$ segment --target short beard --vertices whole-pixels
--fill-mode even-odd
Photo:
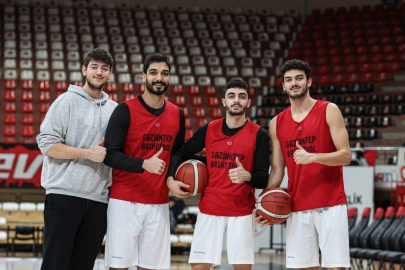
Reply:
[[[163,90],[155,90],[153,89],[153,85],[151,85],[146,79],[146,88],[149,93],[160,96],[164,94],[167,90],[169,86],[169,84],[163,85]]]
[[[293,95],[288,91],[286,91],[286,92],[289,97],[289,98],[294,99],[299,99],[306,95],[308,91],[309,87],[308,88],[308,84],[302,89],[304,90],[300,93],[295,95]]]
[[[102,89],[107,82],[104,83],[99,86],[96,86],[92,83],[86,78],[86,81],[89,86],[92,90],[102,90]]]
[[[226,111],[229,115],[233,116],[237,116],[245,114],[247,107],[248,106],[242,107],[242,110],[241,111],[233,112],[230,107],[226,106]]]

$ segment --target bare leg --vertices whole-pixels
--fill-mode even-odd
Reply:
[[[110,267],[109,270],[128,270],[128,268],[114,268]]]
[[[233,265],[233,270],[250,270],[252,269],[252,265],[250,264],[239,264],[237,265]]]
[[[211,268],[212,264],[202,263],[198,263],[200,264],[191,264],[192,268],[192,270],[209,270]]]

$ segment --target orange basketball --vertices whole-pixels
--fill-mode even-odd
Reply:
[[[189,188],[183,188],[183,190],[195,195],[201,194],[203,192],[208,181],[208,172],[207,168],[205,164],[197,160],[192,159],[184,162],[179,166],[176,172],[176,179],[189,185]]]
[[[263,216],[264,219],[268,220],[270,224],[278,224],[284,222],[289,216],[292,211],[292,199],[289,194],[285,191],[281,189],[277,188],[270,188],[264,190],[260,195],[256,204],[257,214]]]

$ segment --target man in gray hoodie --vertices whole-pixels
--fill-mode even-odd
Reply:
[[[49,110],[40,128],[40,133],[37,137],[38,146],[44,156],[41,183],[46,190],[44,217],[45,225],[43,244],[43,261],[41,269],[76,270],[92,270],[100,247],[106,232],[107,220],[106,212],[111,181],[111,169],[102,163],[106,155],[106,150],[103,146],[104,136],[109,119],[117,103],[109,99],[107,94],[101,90],[112,74],[113,59],[107,51],[97,48],[88,53],[82,67],[82,72],[86,79],[84,87],[70,85],[68,91],[55,100]]]

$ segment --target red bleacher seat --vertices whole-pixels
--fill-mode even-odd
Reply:
[[[377,74],[376,81],[379,82],[383,82],[388,80],[388,74],[384,72],[381,72]]]
[[[21,122],[22,124],[31,125],[34,123],[34,115],[32,114],[23,114],[21,118]]]
[[[24,90],[28,90],[32,91],[33,89],[33,84],[32,80],[24,80],[22,81],[21,82],[21,89]]]
[[[184,96],[175,96],[173,99],[173,103],[178,106],[184,106],[185,104],[185,100]]]
[[[184,113],[184,116],[187,117],[188,117],[189,114],[188,109],[187,107],[183,107],[182,109]]]
[[[125,100],[133,99],[135,96],[135,94],[131,93],[133,94],[124,94],[123,97],[122,101],[127,101]]]
[[[26,144],[36,144],[36,141],[34,137],[27,138],[25,137],[23,138],[21,138],[21,143]]]
[[[15,136],[16,134],[16,127],[13,125],[7,125],[3,126],[3,135],[6,136]]]
[[[21,95],[21,100],[24,101],[31,101],[33,100],[33,96],[32,91],[23,91]]]
[[[220,108],[210,108],[209,111],[209,115],[210,117],[215,119],[220,118],[222,117],[222,113]]]
[[[202,97],[197,96],[193,96],[191,97],[190,98],[190,104],[193,106],[201,106],[202,103],[201,98]]]
[[[17,141],[15,137],[4,137],[3,139],[3,143],[7,143],[12,144],[16,143]]]
[[[146,85],[144,84],[139,84],[138,83],[137,88],[139,94],[143,94],[146,90]]]
[[[349,73],[348,82],[348,83],[352,84],[354,83],[358,83],[359,81],[359,75],[356,73],[351,73],[350,75]]]
[[[333,84],[337,84],[338,85],[346,83],[346,79],[344,75],[340,74],[336,74],[333,78]]]
[[[15,124],[16,122],[16,115],[14,114],[10,114],[11,113],[7,114],[4,114],[3,117],[3,123],[6,124]]]
[[[14,80],[6,80],[4,83],[4,85],[5,89],[14,90],[16,89],[17,85],[16,81]]]
[[[73,85],[75,85],[81,87],[83,87],[84,83],[83,85],[83,82],[79,81],[76,81],[71,83]]]
[[[187,93],[190,95],[199,95],[199,87],[196,85],[191,85],[187,87]]]
[[[15,102],[6,102],[4,106],[4,111],[7,112],[16,112],[16,106]]]
[[[41,102],[49,102],[50,100],[50,92],[44,91],[40,91],[38,94],[38,101]]]
[[[122,84],[121,85],[121,91],[124,93],[134,93],[134,88],[132,83],[124,83]]]
[[[9,101],[15,101],[16,99],[16,97],[15,90],[6,90],[4,94],[4,100]]]
[[[59,82],[55,82],[54,86],[56,91],[60,92],[64,92],[67,91],[68,86],[66,82],[64,81],[57,81]],[[43,89],[45,90],[49,90],[49,82],[45,81],[44,83],[45,85],[48,84],[47,89]],[[42,90],[41,88],[40,90]]]
[[[27,113],[33,113],[34,109],[33,103],[31,102],[26,102],[22,103],[22,112]]]
[[[331,73],[334,74],[339,74],[343,72],[343,69],[341,65],[336,65],[332,67],[332,69]]]
[[[205,109],[203,108],[193,108],[192,111],[192,116],[196,118],[205,118]]]
[[[323,85],[328,85],[330,82],[330,77],[327,75],[323,75],[325,76],[321,76],[318,82],[318,84]]]
[[[360,70],[362,72],[367,72],[371,71],[372,67],[371,66],[368,62],[365,62],[361,65]]]
[[[51,103],[43,103],[39,104],[39,112],[41,113],[45,113],[49,110],[50,104]]]
[[[206,105],[210,107],[217,107],[219,103],[218,98],[216,97],[207,97],[206,100]]]
[[[189,118],[185,118],[185,129],[191,129],[191,120]]]
[[[117,90],[116,83],[112,82],[107,82],[109,83],[106,83],[104,87],[104,91],[107,93],[113,93],[117,92]]]
[[[30,137],[34,136],[34,130],[33,126],[22,126],[21,129],[21,135],[25,137]]]
[[[374,68],[375,71],[378,72],[382,72],[386,70],[387,68],[385,63],[377,63]]]
[[[174,95],[182,95],[183,93],[183,86],[181,85],[174,85],[170,86],[170,93]]]
[[[249,98],[255,97],[255,91],[253,87],[250,87],[249,90]]]
[[[374,79],[372,74],[370,73],[366,73],[362,74],[361,78],[361,82],[364,83],[368,83],[373,82]]]
[[[185,134],[185,139],[186,141],[190,139],[193,135],[193,131],[190,129],[186,129]]]
[[[390,63],[389,67],[389,71],[392,72],[396,72],[400,70],[401,70],[401,66],[399,62],[394,62]]]
[[[38,84],[38,90],[43,91],[48,91],[50,90],[50,86],[49,81],[39,81]],[[59,82],[55,83],[55,90],[59,91],[57,85],[62,82]],[[67,87],[66,87],[62,90],[65,91],[67,90]]]
[[[208,123],[208,120],[206,119],[196,119],[195,123],[195,127],[198,129],[202,127],[203,126]]]
[[[215,95],[215,87],[213,86],[205,86],[204,89],[204,94],[209,96],[211,95]]]
[[[109,99],[114,100],[112,101],[118,102],[118,97],[117,93],[109,93],[108,96],[109,94]]]

